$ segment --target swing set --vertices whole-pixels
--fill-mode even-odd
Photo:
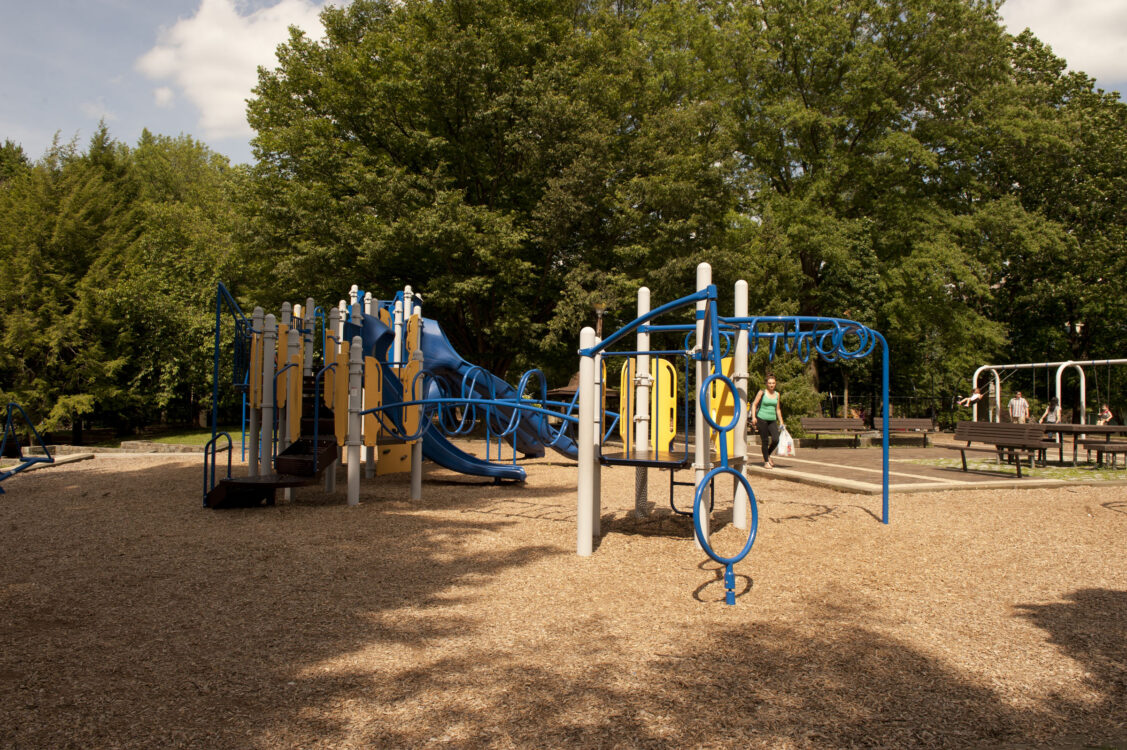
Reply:
[[[971,380],[972,389],[979,387],[979,379],[982,373],[989,371],[993,376],[995,410],[993,418],[997,422],[1001,413],[1002,402],[1001,385],[1018,370],[1034,370],[1034,385],[1036,389],[1036,368],[1046,368],[1046,389],[1048,398],[1055,394],[1059,404],[1063,403],[1062,394],[1062,383],[1064,371],[1071,368],[1076,370],[1079,376],[1080,414],[1081,424],[1087,423],[1087,377],[1084,367],[1095,368],[1103,364],[1106,369],[1106,395],[1110,397],[1111,385],[1111,366],[1127,364],[1127,358],[1114,359],[1072,360],[1050,362],[983,365],[976,370]],[[1101,399],[1098,370],[1096,370],[1094,379],[1097,402]],[[978,421],[978,401],[972,405],[972,420]],[[1055,367],[1055,390],[1049,380],[1051,370]],[[1011,371],[1004,378],[1000,376],[999,371]]]

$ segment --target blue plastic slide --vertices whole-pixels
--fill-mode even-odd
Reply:
[[[517,394],[512,386],[463,360],[452,347],[436,321],[424,318],[420,344],[427,372],[445,381],[450,393],[461,394],[463,377],[469,372],[471,382],[475,381],[474,395],[481,398],[490,398],[493,392],[498,399],[515,399]],[[429,429],[423,437],[423,456],[451,470],[466,474],[524,481],[525,473],[522,467],[488,462],[466,453],[457,448],[437,430]],[[384,382],[390,399],[401,399],[402,390],[397,378],[386,362],[386,354],[394,339],[394,332],[376,317],[364,315],[362,327],[346,324],[345,337],[361,336],[365,354],[375,356],[384,368]],[[527,456],[543,456],[545,444],[553,441],[547,424],[542,416],[525,414],[511,437],[518,451]],[[554,448],[568,457],[577,457],[577,445],[565,435],[555,441]],[[494,427],[505,427],[513,410],[493,407],[496,415]]]

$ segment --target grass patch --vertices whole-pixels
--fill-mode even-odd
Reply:
[[[208,429],[191,429],[170,431],[143,437],[155,443],[182,445],[193,445],[204,446],[212,439],[212,430]],[[241,430],[238,426],[221,426],[218,432],[228,432],[231,436],[233,442],[237,443],[240,438]]]
[[[1045,467],[1037,466],[1031,469],[1026,459],[1022,467],[1022,476],[1040,479],[1056,479],[1068,481],[1094,481],[1127,480],[1127,471],[1108,467],[1098,468],[1094,465],[1066,466],[1049,465]],[[992,459],[967,459],[968,471],[1000,473],[1016,477],[1016,468],[1011,464],[998,462]],[[945,468],[962,468],[961,459],[946,458],[922,459],[903,459],[904,463]]]

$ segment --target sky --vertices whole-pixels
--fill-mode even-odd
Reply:
[[[0,27],[0,141],[8,139],[20,144],[31,159],[42,157],[56,136],[64,143],[76,138],[83,148],[101,119],[105,121],[112,137],[130,144],[137,142],[143,128],[164,135],[188,134],[240,164],[252,161],[244,104],[257,80],[257,65],[273,66],[276,47],[287,39],[289,25],[296,25],[314,39],[323,36],[318,14],[325,0],[0,0],[4,22]],[[1127,0],[1008,0],[999,11],[1011,34],[1029,27],[1075,70],[1085,71],[1105,90],[1127,92]]]

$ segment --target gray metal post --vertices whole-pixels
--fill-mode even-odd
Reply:
[[[303,362],[303,375],[307,377],[313,375],[314,342],[315,310],[315,300],[312,298],[307,298],[305,307],[303,309],[303,343],[304,347]]]
[[[361,390],[363,365],[362,360],[362,341],[360,337],[354,337],[350,349],[349,374],[348,433],[346,437],[347,451],[347,504],[352,506],[359,505],[361,437]]]
[[[249,388],[248,391],[248,401],[249,423],[247,430],[248,446],[247,444],[248,476],[258,477],[260,469],[260,457],[259,453],[261,404],[257,409],[254,404],[249,402]],[[264,316],[264,309],[259,306],[252,311],[251,320],[252,329],[255,333],[261,348]],[[259,370],[248,372],[248,380],[255,380],[256,390],[261,382],[261,364]]]
[[[595,507],[595,485],[594,481],[595,453],[591,424],[594,420],[596,392],[595,367],[594,356],[581,356],[580,363],[578,426],[576,433],[578,445],[577,528],[577,555],[590,556],[593,550]],[[580,333],[580,347],[583,351],[595,345],[595,330],[586,326]]]
[[[746,328],[741,327],[737,333],[734,352],[733,380],[737,391],[734,397],[739,408],[739,419],[734,428],[735,432],[733,450],[734,456],[729,458],[734,466],[738,464],[745,477],[748,473],[747,440],[747,429],[749,400],[748,388],[749,372],[749,334]],[[740,529],[748,529],[748,506],[750,500],[741,482],[734,483],[733,500],[733,525]],[[734,312],[736,318],[743,318],[748,316],[749,301],[747,281],[741,280],[736,282]]]
[[[694,418],[695,422],[695,448],[694,475],[695,485],[699,489],[705,475],[711,467],[710,454],[709,429],[703,418],[703,411],[709,406],[702,401],[707,395],[700,392],[706,376],[707,363],[700,357],[703,353],[705,315],[707,308],[707,301],[697,301],[696,339],[695,350],[698,355],[695,370],[695,381],[696,407]],[[707,263],[702,263],[697,266],[696,281],[696,291],[704,291],[711,283],[711,266]],[[710,532],[710,519],[708,511],[711,497],[706,494],[702,497],[700,525],[706,539]],[[694,542],[699,549],[701,544],[694,534]],[[711,346],[716,346],[718,342],[713,342]],[[706,487],[702,492],[709,493]]]
[[[273,450],[274,384],[275,361],[277,341],[277,323],[274,314],[269,314],[264,317],[263,328],[263,362],[261,377],[262,408],[260,442],[260,471],[262,475],[274,475]]]
[[[651,450],[651,428],[650,399],[652,379],[649,355],[638,355],[635,383],[630,385],[635,389],[635,442],[635,450],[638,454],[647,453]],[[644,519],[648,514],[648,469],[644,466],[636,466],[635,471],[635,517]],[[639,318],[650,312],[650,291],[646,286],[638,289],[637,304],[637,314]],[[648,332],[642,332],[640,328],[637,337],[637,351],[648,351],[650,347],[650,337]]]
[[[326,366],[336,361],[338,347],[334,339],[339,336],[340,322],[340,311],[337,307],[333,307],[328,310],[326,327],[327,331],[325,342],[325,350],[323,354],[323,364]],[[341,447],[337,446],[336,455],[332,463],[326,470],[324,477],[324,489],[326,493],[332,493],[336,491],[336,476],[340,463],[340,455]],[[321,381],[321,400],[324,401],[326,394],[324,375]],[[338,373],[333,376],[343,376],[343,373]]]

